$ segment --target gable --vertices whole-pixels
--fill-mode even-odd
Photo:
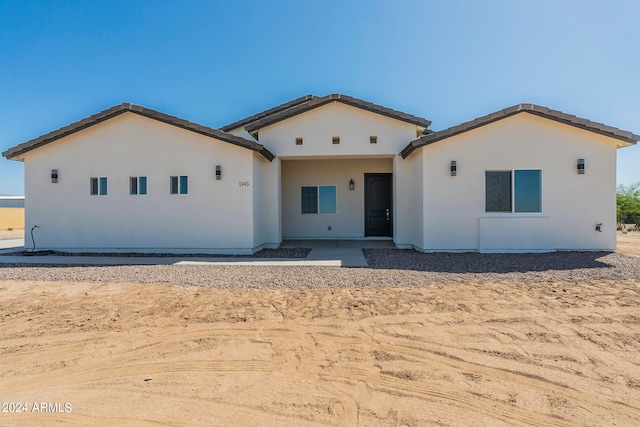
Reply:
[[[517,114],[470,131],[457,134],[448,138],[444,141],[423,146],[425,162],[431,159],[466,159],[466,162],[473,162],[480,168],[497,168],[502,161],[508,162],[518,168],[525,168],[534,160],[550,164],[554,162],[560,157],[571,158],[573,163],[578,158],[608,157],[615,156],[617,142],[611,138],[529,114]],[[470,166],[458,166],[464,170]]]
[[[419,128],[418,135],[432,123],[429,120],[416,116],[359,99],[341,94],[332,94],[322,97],[317,97],[312,95],[289,102],[264,113],[269,113],[252,116],[261,118],[250,122],[243,127],[258,140],[257,133],[259,130],[279,122],[287,120],[300,114],[302,114],[330,103],[339,103],[351,106],[366,111],[407,123],[412,124]],[[237,124],[233,124],[225,127],[231,129],[230,126],[237,126]],[[252,119],[248,118],[247,120],[236,123],[241,123]]]
[[[450,128],[425,135],[411,142],[402,150],[401,154],[404,159],[417,149],[476,129],[508,118],[517,115],[526,114],[535,116],[585,131],[601,135],[616,140],[617,148],[633,145],[640,140],[640,136],[617,128],[571,115],[544,107],[532,104],[519,104],[458,125]]]
[[[85,163],[92,165],[112,165],[116,168],[126,165],[145,167],[153,164],[179,166],[184,169],[197,158],[236,159],[251,159],[254,152],[245,148],[138,115],[127,112],[95,125],[76,132],[49,144],[44,145],[21,155],[22,159],[34,164],[44,161],[62,164],[67,168],[81,169]]]
[[[270,161],[275,157],[261,144],[228,133],[182,119],[129,103],[123,103],[71,124],[9,149],[1,154],[8,159],[22,161],[26,153],[59,140],[96,125],[112,119],[124,113],[131,113],[164,123],[222,141],[258,152]]]
[[[326,156],[383,155],[394,156],[410,141],[416,136],[417,129],[416,125],[400,121],[341,103],[333,102],[272,124],[260,130],[260,142],[269,147],[276,156]],[[371,143],[371,137],[375,137],[375,143]],[[334,143],[334,138],[340,139]]]

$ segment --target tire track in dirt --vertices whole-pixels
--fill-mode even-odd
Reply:
[[[473,423],[488,425],[640,425],[640,368],[636,359],[640,345],[640,295],[628,282],[579,285],[548,283],[532,285],[456,285],[410,289],[392,288],[298,291],[228,291],[160,285],[102,285],[91,287],[57,283],[47,286],[22,284],[1,283],[0,308],[12,315],[0,317],[0,344],[4,373],[0,373],[0,390],[5,398],[35,399],[55,393],[74,400],[74,414],[20,419],[24,424],[61,423],[79,425],[123,424],[218,425],[328,425],[457,425]],[[110,418],[110,406],[120,410]]]

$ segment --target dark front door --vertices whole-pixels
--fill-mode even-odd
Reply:
[[[392,236],[392,174],[365,174],[365,236]]]

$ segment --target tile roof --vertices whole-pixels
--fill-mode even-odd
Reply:
[[[261,112],[240,120],[227,125],[219,129],[226,132],[239,128],[243,127],[248,124],[255,121],[290,108],[294,106],[302,103],[316,98],[316,96],[310,94],[295,99],[272,108]]]
[[[140,106],[129,103],[124,103],[105,110],[86,118],[11,148],[1,154],[8,159],[15,159],[19,156],[32,150],[55,141],[124,113],[129,112],[185,129],[203,135],[239,146],[258,152],[270,161],[276,157],[262,145],[252,141],[215,129],[195,123]]]
[[[618,147],[626,146],[636,144],[640,139],[639,135],[600,123],[592,121],[534,104],[519,104],[440,131],[437,131],[421,137],[409,143],[401,152],[402,157],[405,158],[418,148],[428,145],[433,143],[471,130],[520,113],[527,113],[535,115],[562,123],[619,140],[625,142],[622,144],[618,143]]]
[[[426,128],[432,123],[429,120],[385,107],[345,95],[337,94],[332,94],[321,97],[317,97],[309,94],[303,102],[295,102],[303,99],[300,98],[252,117],[257,117],[257,119],[249,121],[247,119],[233,124],[234,128],[238,127],[237,123],[243,123],[247,131],[251,133],[270,125],[332,102],[340,102],[358,108],[369,111],[395,119],[413,124]],[[222,128],[230,130],[232,125],[229,125]]]

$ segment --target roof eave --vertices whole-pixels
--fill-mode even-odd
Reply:
[[[271,162],[274,157],[264,146],[253,141],[218,130],[143,107],[129,103],[123,103],[51,132],[6,150],[2,155],[9,160],[25,161],[23,154],[60,139],[112,118],[120,114],[128,112],[146,117],[193,132],[258,152]]]
[[[220,130],[227,132],[238,129],[243,128],[247,125],[255,121],[275,114],[299,104],[317,98],[313,95],[309,94],[284,103],[272,108],[253,115],[221,127]]]
[[[397,120],[412,124],[425,129],[432,123],[429,120],[398,111],[345,95],[337,94],[332,94],[321,97],[316,97],[307,101],[252,122],[245,126],[245,130],[253,135],[257,131],[262,128],[266,127],[327,104],[333,102],[338,102],[388,117]]]
[[[594,122],[564,113],[533,104],[518,104],[478,118],[443,130],[435,132],[412,141],[402,150],[400,154],[403,158],[407,158],[411,154],[419,148],[426,146],[431,144],[489,124],[520,113],[527,113],[558,122],[581,129],[608,137],[619,141],[616,148],[621,148],[634,145],[640,140],[640,135],[638,135],[602,124]]]

